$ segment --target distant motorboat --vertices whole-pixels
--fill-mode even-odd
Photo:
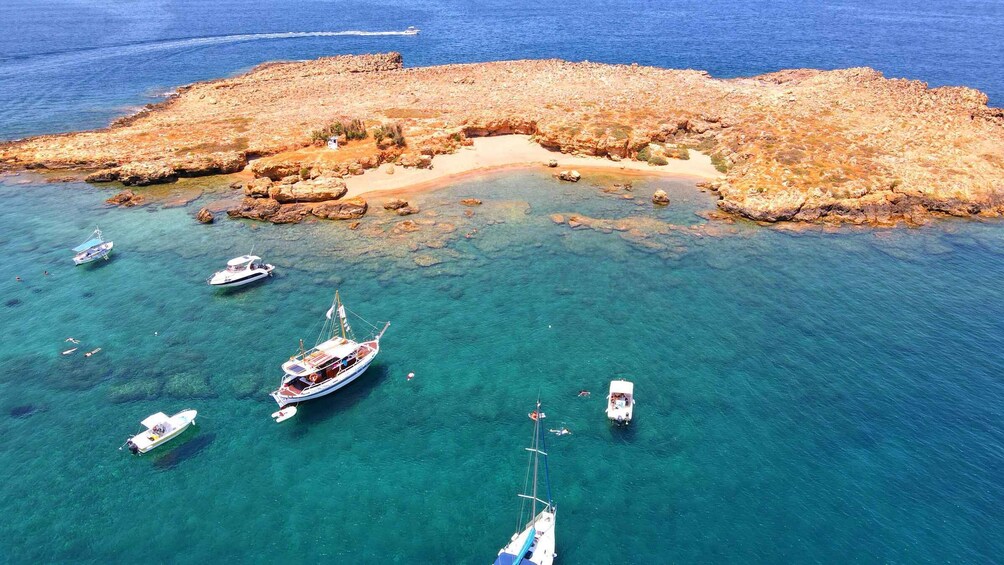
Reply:
[[[160,411],[144,419],[141,424],[147,429],[127,440],[126,445],[133,454],[140,454],[145,453],[173,439],[195,422],[197,411],[189,409],[169,417]]]
[[[327,319],[315,346],[309,350],[304,350],[302,340],[299,352],[282,365],[283,374],[279,387],[270,394],[282,409],[288,405],[325,396],[347,385],[362,375],[379,352],[381,337],[389,326],[389,322],[367,342],[357,342],[347,319],[345,308],[336,292],[334,301],[326,314]],[[295,410],[288,412],[279,411],[272,416],[276,419],[286,419],[295,414]]]
[[[409,26],[403,33],[403,35],[415,35],[419,34],[421,30],[418,28],[414,26]]]
[[[513,534],[507,545],[500,550],[493,565],[551,565],[556,555],[556,507],[551,499],[547,459],[544,442],[544,430],[541,425],[542,418],[534,418],[534,434],[531,447],[526,449],[531,452],[526,476],[528,480],[532,473],[532,486],[526,484],[523,489],[529,491],[518,495],[523,500],[518,518],[518,524],[525,524]],[[542,466],[544,471],[544,493],[539,492],[538,472]],[[536,408],[531,414],[542,414],[539,399]],[[538,513],[538,504],[543,505],[542,509]]]
[[[615,423],[619,425],[627,425],[632,420],[635,401],[633,394],[633,390],[634,386],[632,382],[624,380],[613,380],[610,384],[609,393],[607,397],[607,404],[606,413],[608,418]]]
[[[261,262],[261,258],[253,255],[245,255],[229,260],[226,269],[216,273],[206,281],[210,286],[227,287],[235,287],[258,281],[271,276],[274,269],[273,265]]]
[[[101,231],[96,228],[87,241],[73,248],[73,250],[76,254],[73,258],[75,265],[79,265],[92,262],[98,259],[107,259],[113,247],[113,242],[104,240]]]

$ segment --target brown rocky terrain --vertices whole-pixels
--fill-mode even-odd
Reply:
[[[0,144],[0,167],[90,170],[89,180],[138,185],[171,181],[179,177],[234,172],[250,167],[263,186],[248,185],[246,202],[231,214],[287,221],[307,215],[349,219],[365,212],[365,201],[342,202],[338,179],[390,161],[406,166],[430,166],[432,155],[454,151],[471,137],[512,133],[531,134],[539,144],[555,150],[621,159],[648,156],[657,142],[660,158],[686,157],[685,146],[710,153],[725,176],[711,183],[723,210],[761,221],[913,222],[931,213],[998,216],[1004,213],[1004,110],[988,107],[985,94],[966,87],[928,88],[924,82],[886,78],[868,67],[832,71],[788,70],[750,78],[721,80],[700,71],[540,59],[404,69],[397,53],[266,64],[240,76],[182,87],[174,98],[102,130],[32,138]],[[342,139],[339,151],[326,150],[313,132],[347,120],[361,120],[370,134],[397,124],[404,139]]]

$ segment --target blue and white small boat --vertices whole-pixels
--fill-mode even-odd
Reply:
[[[73,258],[75,265],[79,265],[92,262],[98,259],[107,259],[113,247],[113,242],[104,240],[101,231],[96,228],[87,241],[72,249],[76,254]]]
[[[528,480],[532,473],[532,487],[528,484],[524,486],[524,493],[518,495],[522,500],[517,524],[526,524],[514,533],[507,545],[500,550],[493,565],[551,565],[555,557],[556,539],[555,527],[556,521],[556,507],[551,499],[549,479],[544,441],[544,431],[541,425],[542,418],[532,418],[534,422],[534,435],[531,447],[526,449],[531,453],[529,460],[529,467],[526,475]],[[544,471],[546,499],[541,499],[538,490],[538,475],[541,465]],[[536,410],[530,414],[542,414],[539,399]],[[538,513],[538,504],[544,506]]]

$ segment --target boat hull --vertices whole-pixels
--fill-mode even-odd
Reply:
[[[270,265],[267,269],[259,269],[249,276],[233,280],[219,279],[217,278],[219,274],[215,275],[208,281],[208,285],[220,288],[228,288],[241,286],[253,283],[270,277],[274,268]]]
[[[73,259],[75,265],[77,266],[93,262],[99,259],[108,259],[113,247],[113,242],[106,242],[98,246],[97,252],[93,253],[84,252],[76,255]]]
[[[281,408],[289,404],[302,402],[322,397],[332,393],[344,387],[360,377],[368,368],[380,350],[377,348],[362,361],[353,366],[349,371],[347,375],[339,379],[325,387],[319,387],[313,390],[305,390],[302,394],[291,396],[280,394],[280,390],[273,391],[271,395]]]
[[[508,545],[500,551],[493,565],[521,565],[528,563],[536,565],[552,565],[555,556],[556,542],[555,528],[556,518],[556,510],[551,511],[545,510],[539,513],[531,523],[526,526],[524,530],[513,535]],[[518,553],[525,547],[529,548],[522,556]],[[536,538],[532,541],[527,540],[531,534]]]
[[[196,410],[187,410],[171,417],[172,422],[176,422],[178,427],[152,441],[147,440],[151,431],[148,430],[131,438],[127,441],[130,451],[135,454],[144,454],[178,437],[195,422],[197,414]]]

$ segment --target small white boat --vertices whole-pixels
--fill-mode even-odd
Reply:
[[[147,429],[127,440],[126,445],[133,454],[145,453],[174,438],[195,422],[197,411],[189,409],[169,417],[160,411],[144,419],[141,424]]]
[[[541,418],[536,418],[534,422],[534,435],[531,447],[527,449],[531,454],[526,475],[527,479],[526,492],[518,495],[524,501],[521,505],[517,523],[521,525],[511,537],[507,545],[500,550],[493,565],[551,565],[556,555],[556,507],[551,498],[543,429],[540,422]],[[542,467],[544,472],[544,493],[539,492],[538,483],[538,473]],[[533,413],[542,414],[539,399]],[[532,473],[532,488],[528,480]],[[538,513],[538,504],[542,506]]]
[[[345,308],[336,292],[334,301],[326,314],[326,321],[316,344],[311,350],[304,350],[302,339],[299,352],[282,365],[283,374],[278,389],[270,394],[281,408],[296,403],[321,397],[334,392],[354,381],[364,373],[379,352],[381,337],[389,326],[389,322],[375,335],[365,342],[357,342],[347,319]],[[295,415],[295,410],[284,418],[285,413],[281,410],[272,416],[279,421]]]
[[[633,394],[633,390],[634,386],[632,382],[623,380],[613,380],[610,384],[609,393],[607,397],[608,404],[606,410],[607,417],[612,421],[620,425],[626,425],[632,420],[635,401]]]
[[[207,280],[208,285],[222,287],[235,287],[251,283],[271,276],[274,269],[273,265],[262,262],[260,257],[252,255],[245,255],[229,260],[226,269],[215,273],[212,277]]]
[[[414,26],[410,26],[402,33],[405,35],[415,35],[419,34],[421,30],[418,28]]]
[[[113,242],[104,240],[100,230],[96,229],[92,234],[88,240],[72,249],[76,254],[73,258],[75,265],[79,265],[92,262],[98,259],[107,259],[113,247]]]

